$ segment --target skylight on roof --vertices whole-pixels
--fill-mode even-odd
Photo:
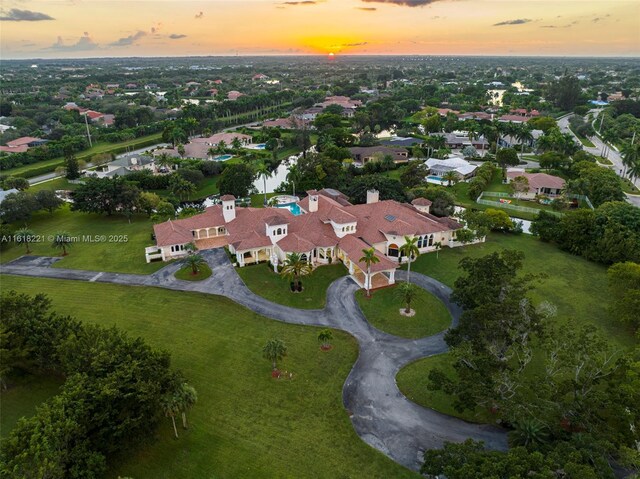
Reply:
[[[387,221],[392,222],[397,218],[393,215],[387,215],[384,217]]]

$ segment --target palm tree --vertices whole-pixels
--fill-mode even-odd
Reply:
[[[617,134],[612,130],[610,129],[605,131],[602,135],[603,145],[601,156],[603,157],[607,157],[609,152],[609,145],[615,142],[618,138]],[[606,155],[605,153],[606,150]]]
[[[271,172],[268,167],[265,161],[261,161],[255,166],[257,177],[263,179],[264,196],[264,200],[263,204],[266,208],[267,202],[266,179],[271,176]]]
[[[68,254],[66,250],[72,246],[72,241],[71,236],[69,233],[62,231],[63,232],[58,232],[54,234],[54,238],[52,242],[52,247],[56,249],[62,249],[62,256],[66,256]]]
[[[181,158],[184,158],[184,156],[186,152],[184,145],[180,143],[181,144],[178,144],[176,149]]]
[[[310,264],[302,259],[302,255],[298,253],[289,253],[286,258],[281,273],[283,277],[293,278],[296,286],[298,289],[300,286],[300,277],[310,274],[312,272],[312,268]]]
[[[191,386],[185,383],[183,383],[177,393],[178,400],[178,404],[182,417],[183,428],[188,430],[188,426],[186,414],[187,410],[191,409],[197,402],[197,393],[195,389]]]
[[[519,421],[515,424],[515,429],[511,432],[510,437],[511,441],[514,445],[521,446],[539,445],[547,442],[549,438],[548,429],[546,425],[537,419],[526,418]]]
[[[532,141],[533,137],[530,127],[524,122],[518,129],[516,133],[516,138],[520,141],[521,145],[521,158],[523,157],[525,144]]]
[[[287,348],[285,344],[282,340],[278,339],[272,339],[267,342],[263,348],[263,357],[268,360],[272,362],[272,366],[273,370],[277,370],[277,361],[283,359],[287,354]]]
[[[411,280],[410,279],[410,272],[411,262],[418,257],[420,253],[419,249],[417,245],[418,241],[418,238],[414,236],[415,237],[404,236],[404,240],[405,242],[403,246],[401,246],[400,251],[401,255],[407,256],[408,264],[407,281]]]
[[[333,337],[331,330],[327,329],[322,329],[318,335],[318,339],[321,343],[321,344],[324,349],[328,349],[331,345],[329,344]]]
[[[367,277],[365,281],[366,289],[367,293],[367,297],[370,297],[370,281],[371,265],[379,262],[381,260],[375,255],[375,250],[372,246],[372,248],[362,250],[363,254],[364,254],[358,261],[366,264],[367,270]]]
[[[217,151],[216,148],[212,147],[211,147],[207,150],[207,154],[210,159],[212,159],[217,155]]]
[[[26,249],[26,254],[30,254],[30,243],[34,240],[36,235],[31,229],[25,227],[19,229],[14,233],[14,237],[16,242],[24,242]]]
[[[395,291],[396,296],[402,300],[406,304],[405,311],[407,315],[411,313],[411,303],[418,297],[419,291],[419,287],[412,283],[406,282],[400,282]]]
[[[293,190],[293,196],[295,196],[295,187],[296,183],[299,183],[301,179],[301,173],[297,165],[298,164],[294,164],[289,167],[288,173],[287,171],[286,181],[287,181],[292,184]]]
[[[436,256],[438,260],[439,257],[439,251],[442,247],[442,243],[438,241],[439,242],[435,242],[433,245],[436,251]]]
[[[171,165],[172,165],[173,161],[169,156],[167,153],[162,153],[158,158],[157,162],[160,167],[167,167]]]
[[[235,152],[236,152],[242,148],[242,144],[238,137],[234,137],[232,141],[232,147]]]
[[[450,170],[443,174],[442,179],[447,181],[448,182],[447,186],[451,186],[451,185],[456,183],[460,180],[456,172],[452,170]]]
[[[628,170],[632,168],[634,164],[640,163],[640,144],[632,144],[626,144],[622,150],[622,160],[625,167],[625,171],[623,175],[624,177]]]
[[[175,420],[176,415],[180,412],[180,398],[173,391],[172,393],[168,393],[162,398],[161,402],[161,406],[166,417],[172,418],[171,419],[174,431],[175,438],[178,439],[178,434],[176,425]]]
[[[196,253],[191,253],[186,257],[185,261],[186,265],[191,267],[192,271],[192,275],[197,275],[200,270],[202,266],[206,264],[205,260],[200,254]]]

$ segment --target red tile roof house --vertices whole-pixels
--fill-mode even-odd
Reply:
[[[9,153],[21,153],[26,152],[29,148],[42,145],[49,141],[40,138],[32,137],[22,137],[11,141],[7,142],[6,146],[0,146],[0,152]]]
[[[240,267],[264,261],[271,261],[275,267],[284,262],[288,254],[296,252],[315,267],[339,260],[343,262],[356,282],[361,286],[383,287],[395,283],[395,271],[402,261],[399,251],[404,243],[404,236],[417,237],[420,252],[434,251],[436,242],[452,247],[461,245],[456,239],[456,231],[463,226],[449,218],[439,218],[430,214],[428,200],[417,200],[413,206],[391,200],[379,201],[379,193],[374,190],[368,191],[366,204],[354,205],[348,202],[345,195],[335,190],[310,190],[306,198],[298,202],[302,214],[294,216],[288,209],[237,207],[233,196],[222,196],[221,204],[207,208],[204,213],[188,218],[154,225],[156,246],[145,249],[147,262],[158,259],[167,260],[186,256],[186,246],[193,241],[200,250],[227,246]],[[363,249],[375,248],[379,262],[372,266],[369,277],[366,265],[359,261]]]
[[[559,177],[543,173],[526,173],[523,169],[507,169],[507,182],[511,182],[515,177],[524,176],[529,181],[529,190],[519,195],[523,198],[528,199],[534,199],[536,195],[545,195],[551,197],[555,197],[561,195],[565,185],[565,180]]]
[[[371,161],[375,161],[378,157],[382,158],[387,155],[390,155],[395,163],[401,163],[409,161],[409,151],[405,148],[394,148],[386,146],[372,146],[370,147],[353,147],[349,148],[350,153],[355,161],[363,165]]]
[[[208,137],[193,138],[189,143],[184,145],[185,152],[184,156],[187,158],[210,159],[209,149],[216,148],[221,141],[225,143],[226,147],[231,148],[234,139],[238,138],[244,147],[252,142],[252,136],[238,133],[218,133]],[[162,154],[167,154],[172,157],[179,158],[180,156],[176,149],[172,148],[158,149],[154,152],[154,156],[158,156]]]

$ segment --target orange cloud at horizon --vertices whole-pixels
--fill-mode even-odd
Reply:
[[[640,54],[640,2],[624,0],[575,1],[571,0],[538,0],[511,2],[499,0],[440,0],[421,7],[394,5],[407,0],[311,0],[306,2],[258,0],[185,1],[173,0],[156,1],[88,0],[77,3],[52,3],[45,0],[34,0],[26,4],[21,3],[17,13],[7,6],[1,15],[0,43],[2,58],[215,55],[242,54],[342,54],[529,55],[636,56]],[[29,15],[23,12],[27,4]]]

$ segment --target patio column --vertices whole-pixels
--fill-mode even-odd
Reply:
[[[353,263],[350,259],[349,262],[349,272],[350,274],[354,274],[354,270]]]
[[[395,282],[395,269],[390,271],[389,282],[389,284],[394,284]]]
[[[239,253],[236,253],[236,256],[239,266],[242,267],[244,266],[244,256]]]

